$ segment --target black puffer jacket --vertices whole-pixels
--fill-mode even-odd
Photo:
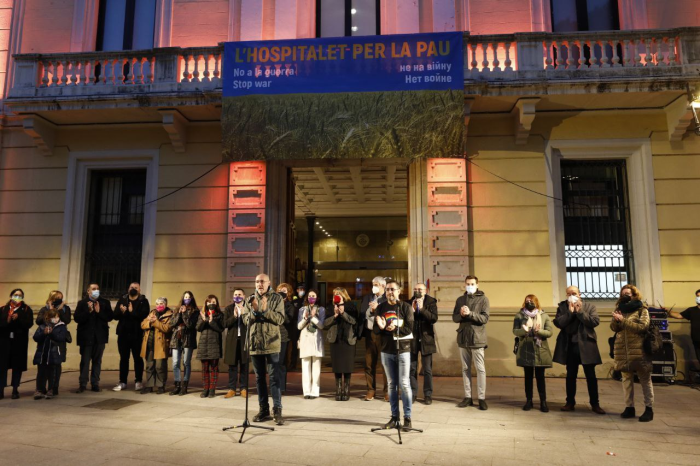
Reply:
[[[189,348],[193,349],[197,349],[197,330],[196,326],[200,313],[199,309],[193,308],[188,308],[185,312],[181,313],[174,309],[170,324],[172,331],[170,343],[171,349]]]
[[[210,323],[207,316],[206,322],[202,317],[200,312],[198,317],[196,327],[197,331],[201,333],[198,345],[197,360],[205,360],[220,359],[222,356],[222,335],[224,328],[224,315],[221,311],[216,311]]]
[[[95,302],[87,298],[78,302],[73,318],[77,324],[77,342],[78,346],[90,346],[94,344],[107,344],[109,337],[109,322],[113,320],[113,313],[110,302],[102,297],[97,300],[100,307],[100,312],[90,311],[89,304]]]

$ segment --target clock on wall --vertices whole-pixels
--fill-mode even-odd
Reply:
[[[369,243],[369,239],[368,235],[364,234],[361,234],[356,237],[356,244],[360,247],[366,247]]]

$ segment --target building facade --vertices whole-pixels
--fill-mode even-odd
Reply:
[[[253,288],[253,277],[264,270],[275,282],[308,282],[327,295],[334,286],[345,286],[357,300],[375,275],[397,277],[408,293],[417,281],[427,282],[439,305],[437,374],[456,375],[460,370],[452,311],[467,274],[476,274],[492,305],[487,366],[488,375],[519,375],[512,352],[512,320],[527,294],[534,293],[552,316],[568,284],[579,284],[588,298],[596,300],[602,319],[598,335],[602,355],[608,353],[609,324],[617,290],[625,283],[636,283],[651,305],[692,307],[700,277],[700,137],[696,134],[692,106],[700,97],[700,12],[699,0],[607,0],[219,0],[209,1],[151,0],[17,0],[5,3],[0,18],[0,87],[3,91],[0,172],[0,297],[19,285],[35,310],[42,306],[50,290],[60,289],[73,306],[89,281],[98,281],[112,300],[124,293],[130,280],[139,279],[149,300],[166,295],[173,304],[185,290],[230,300],[233,287]],[[222,42],[464,30],[464,114],[466,158],[412,160],[410,153],[396,159],[260,161],[230,163],[222,158]],[[694,358],[688,323],[672,322],[679,369],[686,373]],[[114,338],[106,351],[104,368],[116,368],[118,357]],[[608,376],[612,364],[607,358],[598,375]],[[547,374],[561,376],[565,367],[554,367]],[[67,364],[78,367],[77,349]]]

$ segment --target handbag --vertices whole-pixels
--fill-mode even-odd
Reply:
[[[520,339],[519,337],[515,337],[514,347],[513,349],[513,353],[517,355],[519,349],[520,343]]]

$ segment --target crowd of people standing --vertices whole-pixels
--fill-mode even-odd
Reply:
[[[410,300],[401,300],[402,289],[397,281],[376,276],[372,281],[372,293],[364,296],[358,310],[344,287],[334,288],[332,301],[327,308],[321,305],[318,293],[301,285],[296,290],[285,282],[273,288],[267,275],[256,276],[254,294],[248,295],[240,288],[233,291],[232,302],[222,309],[217,295],[207,295],[200,308],[192,291],[185,291],[176,305],[169,306],[167,297],[158,297],[152,307],[135,281],[112,309],[110,301],[101,297],[99,284],[91,283],[73,313],[60,292],[53,290],[35,318],[21,288],[12,290],[9,301],[0,308],[0,397],[4,398],[8,374],[11,370],[12,399],[18,399],[22,373],[27,370],[30,330],[36,322],[34,363],[37,367],[35,400],[57,397],[68,344],[74,341],[69,326],[76,321],[76,341],[80,351],[79,392],[100,390],[102,357],[109,338],[109,322],[116,320],[117,345],[120,357],[119,380],[113,391],[127,390],[132,359],[135,389],[143,394],[167,392],[169,358],[175,383],[169,395],[187,395],[190,389],[191,363],[195,350],[202,367],[202,398],[215,398],[221,358],[228,366],[228,390],[223,397],[249,396],[247,361],[252,362],[259,404],[256,423],[272,419],[279,425],[283,425],[282,397],[286,392],[288,354],[297,351],[301,362],[303,398],[312,400],[320,396],[321,359],[325,356],[324,339],[329,343],[332,369],[335,376],[335,401],[348,401],[357,345],[364,338],[366,401],[375,399],[377,388],[377,365],[380,360],[383,367],[382,398],[390,403],[391,418],[384,428],[411,427],[412,406],[417,400],[420,364],[423,370],[423,403],[433,404],[432,357],[437,351],[434,326],[438,319],[437,303],[422,282],[415,285]],[[578,367],[583,366],[591,409],[595,414],[606,414],[600,405],[595,367],[602,364],[595,330],[601,322],[594,303],[583,299],[577,287],[566,288],[567,299],[559,303],[553,319],[543,310],[538,297],[527,294],[513,320],[516,363],[524,373],[525,411],[533,409],[533,378],[537,387],[540,411],[548,412],[545,373],[555,362],[566,367],[566,402],[561,411],[575,411]],[[640,290],[627,284],[620,291],[610,327],[615,334],[613,356],[615,370],[621,371],[625,408],[620,417],[635,418],[634,379],[638,376],[643,394],[645,410],[638,420],[645,423],[653,419],[654,392],[651,377],[651,355],[645,343],[651,321]],[[491,306],[475,275],[465,278],[465,293],[456,300],[452,316],[455,323],[463,377],[464,398],[456,405],[460,408],[474,406],[487,411],[485,350],[488,344],[487,331]],[[700,290],[696,292],[696,306],[668,316],[691,320],[693,343],[700,354]],[[559,329],[553,353],[548,342],[554,335],[554,327]],[[476,373],[476,388],[472,391],[472,365]],[[403,424],[399,413],[399,392],[402,400]],[[271,395],[273,402],[272,413],[268,404]]]

